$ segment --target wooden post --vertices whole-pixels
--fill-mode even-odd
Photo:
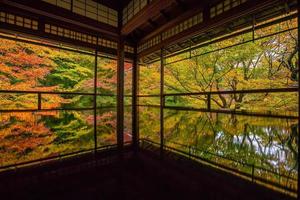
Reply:
[[[117,144],[119,152],[121,153],[123,149],[124,141],[124,93],[124,40],[121,36],[118,45],[117,56],[118,54],[117,67]]]
[[[165,101],[164,96],[164,60],[163,49],[161,49],[160,62],[161,60],[160,77],[160,152],[161,158],[163,158],[164,146],[164,105]]]
[[[132,138],[133,148],[136,153],[138,151],[139,143],[139,135],[138,116],[138,109],[137,104],[138,106],[138,97],[137,99],[138,92],[138,87],[139,73],[137,55],[137,48],[135,45],[134,50],[134,55],[132,69]]]
[[[42,105],[40,104],[42,104],[41,100],[42,101],[41,97],[41,93],[38,93],[38,110],[41,110],[42,109]]]
[[[211,94],[208,94],[207,97],[207,108],[210,112],[211,108]]]
[[[94,145],[95,155],[97,152],[97,75],[98,61],[97,63],[98,57],[98,52],[96,49],[95,53],[94,68],[94,97],[93,95],[94,99],[93,101],[94,117]]]

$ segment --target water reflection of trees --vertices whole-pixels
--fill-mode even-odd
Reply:
[[[42,111],[38,112],[26,112],[0,113],[0,166],[35,160],[52,156],[56,156],[87,149],[94,149],[94,143],[93,116],[93,111]],[[115,132],[116,126],[116,112],[112,109],[102,109],[97,116],[97,129],[98,147],[101,146],[116,143],[116,136]]]
[[[140,138],[144,138],[152,140],[158,142],[160,137],[160,110],[156,108],[143,107],[139,107],[139,126]]]
[[[165,120],[164,124],[165,130],[165,137],[166,141],[179,143],[188,145],[223,156],[246,163],[253,164],[275,171],[285,173],[292,170],[297,172],[297,121],[282,119],[259,118],[215,113],[205,113],[190,111],[165,110]]]

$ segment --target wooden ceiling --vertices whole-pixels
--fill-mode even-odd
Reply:
[[[298,4],[296,0],[287,0],[284,2],[280,0],[267,0],[263,1],[257,0],[253,0],[248,3],[232,10],[232,12],[225,13],[212,19],[207,19],[202,23],[165,40],[139,53],[139,58],[142,58],[142,62],[149,63],[156,61],[160,59],[160,51],[163,47],[165,56],[170,56],[195,49],[207,44],[211,41],[220,41],[224,39],[239,35],[236,31],[243,30],[238,33],[248,33],[253,31],[253,16],[255,16],[255,28],[264,27],[268,25],[275,24],[287,20],[297,18],[298,13],[297,12]],[[163,27],[143,37],[141,42],[146,41],[155,35],[159,34]],[[176,22],[176,19],[172,20]],[[257,25],[261,23],[264,24]]]
[[[203,22],[161,41],[138,52],[139,57],[154,54],[160,49],[175,45],[175,50],[169,49],[171,53],[184,48],[200,41],[215,37],[217,31],[219,36],[234,30],[229,30],[228,27],[233,27],[240,18],[245,22],[245,26],[253,23],[253,16],[260,13],[264,9],[273,17],[288,12],[289,9],[295,9],[298,0],[249,0],[244,4],[214,18],[210,18],[210,10],[211,6],[215,6],[220,0],[154,0],[136,14],[124,25],[120,27],[115,27],[75,13],[71,11],[46,3],[41,0],[0,0],[0,10],[17,15],[33,18],[39,21],[39,27],[38,31],[26,30],[28,34],[36,35],[42,38],[51,38],[54,40],[62,41],[80,46],[84,46],[83,44],[69,38],[65,38],[48,34],[44,32],[44,26],[46,23],[58,26],[85,34],[93,35],[117,43],[120,38],[120,34],[125,37],[125,43],[131,47],[143,44],[173,27],[194,16],[198,13],[203,13]],[[118,10],[121,16],[123,8],[129,4],[130,0],[94,0],[109,7]],[[3,29],[10,29],[18,33],[24,32],[20,27],[4,24],[2,24]],[[181,43],[186,41],[187,46]],[[113,48],[113,53],[117,50]],[[272,11],[276,8],[278,11]],[[190,39],[196,37],[198,39]]]
[[[150,33],[154,31],[167,23],[180,16],[185,14],[191,10],[194,10],[195,8],[202,9],[215,3],[220,0],[157,0],[153,0],[147,7],[138,13],[126,24],[121,28],[123,36],[124,34],[128,40],[135,43]],[[119,13],[122,13],[122,10],[128,5],[131,0],[94,0],[97,2],[119,11]]]
[[[122,28],[122,34],[127,36],[127,39],[132,40],[130,41],[136,42],[143,38],[150,33],[158,29],[164,25],[183,15],[185,15],[192,10],[196,9],[200,10],[217,2],[219,0],[200,0],[202,1],[196,0],[154,0],[148,8],[142,11],[135,16],[126,24]]]
[[[107,6],[111,8],[119,11],[123,9],[123,8],[127,6],[130,1],[131,0],[93,0],[95,1],[102,4]]]

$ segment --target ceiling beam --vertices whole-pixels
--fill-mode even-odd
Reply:
[[[160,15],[161,11],[169,7],[177,1],[175,0],[153,0],[150,4],[145,7],[140,11],[122,27],[121,32],[122,35],[127,35],[137,28],[141,26],[142,24],[147,23],[148,20],[158,15]]]
[[[199,4],[197,6],[196,4],[194,8],[183,13],[179,16],[178,16],[172,20],[168,22],[156,29],[152,32],[147,35],[143,38],[141,39],[140,43],[142,43],[164,31],[172,27],[173,27],[183,21],[195,15],[203,10],[203,5]]]
[[[227,23],[248,15],[252,15],[259,10],[265,8],[276,5],[282,1],[278,0],[267,0],[263,1],[259,0],[252,0],[254,1],[249,1],[233,9],[229,12],[226,12],[214,18],[207,18],[204,22],[197,25],[180,33],[169,38],[161,42],[154,46],[139,53],[139,58],[149,54],[158,50],[162,48],[176,43],[182,41],[186,40],[194,36],[222,26]],[[179,19],[176,18],[164,26],[161,27],[144,38],[139,42],[140,44],[146,41],[156,35],[160,34],[167,29],[177,24]],[[203,12],[207,13],[209,11],[209,7],[205,7]]]
[[[171,17],[167,14],[165,10],[161,10],[160,12],[163,17],[164,17],[166,21],[170,21],[171,19]]]
[[[111,36],[116,38],[119,36],[117,28],[88,18],[74,13],[68,10],[49,4],[42,1],[36,1],[30,0],[26,1],[22,0],[17,0],[13,1],[7,0],[1,0],[1,4],[2,3],[6,5],[27,11],[32,13],[35,15],[43,16],[51,18],[67,23],[73,24],[76,26],[80,26],[85,29],[88,29]]]
[[[137,28],[137,29],[133,31],[130,35],[131,35],[133,40],[136,41],[136,38],[139,38],[143,36],[144,34],[144,32],[139,28]]]
[[[186,3],[185,3],[181,0],[176,0],[176,4],[177,3],[179,8],[183,11],[187,11],[188,9],[188,7]]]
[[[93,0],[96,1],[96,2],[111,8],[116,10],[120,10],[120,11],[126,6],[127,6],[130,1],[131,0],[119,0],[115,1],[111,0]]]
[[[158,26],[156,22],[155,22],[151,19],[150,18],[147,22],[154,28],[157,28]]]

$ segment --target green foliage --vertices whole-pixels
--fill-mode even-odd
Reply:
[[[44,85],[49,86],[59,86],[59,90],[60,89],[64,91],[77,91],[83,88],[84,88],[83,84],[86,79],[90,79],[93,78],[93,68],[89,65],[93,64],[93,60],[89,63],[88,64],[86,60],[81,61],[83,62],[78,62],[78,58],[77,60],[72,60],[67,58],[68,55],[64,55],[67,57],[57,57],[53,58],[54,63],[58,66],[52,70],[46,77],[42,82]],[[83,65],[86,64],[86,66]]]
[[[165,93],[171,93],[234,90],[269,88],[298,87],[298,38],[297,31],[291,31],[242,45],[234,46],[239,43],[251,39],[252,35],[247,34],[191,51],[192,58],[166,65],[164,72],[165,78],[164,85]],[[188,151],[175,143],[181,143],[202,149],[198,154],[213,161],[236,167],[243,171],[250,171],[244,166],[235,166],[230,162],[214,155],[224,156],[247,163],[258,165],[283,174],[290,174],[296,178],[298,163],[297,140],[298,136],[297,121],[276,119],[268,119],[195,112],[184,112],[164,110],[164,131],[166,144]],[[62,112],[55,111],[51,112],[0,113],[0,166],[86,149],[94,148],[94,117],[93,112],[66,111]],[[75,92],[94,92],[94,78],[95,57],[1,39],[0,52],[0,89]],[[116,144],[116,116],[117,64],[115,60],[99,57],[97,62],[97,93],[105,96],[98,96],[96,102],[98,107],[113,107],[105,109],[99,108],[97,114],[97,146]],[[262,94],[211,95],[211,107],[217,109],[228,109],[267,112],[298,114],[298,93],[266,93]],[[79,95],[50,95],[42,94],[42,108],[93,108],[93,96]],[[139,107],[139,125],[141,138],[147,138],[160,143],[160,110],[147,107]],[[160,94],[160,62],[146,66],[139,66],[139,94]],[[0,94],[0,106],[9,109],[37,109],[37,96],[33,94]],[[169,96],[165,98],[166,105],[206,108],[208,96]],[[131,109],[127,108],[125,112],[125,141],[131,141]],[[132,75],[131,64],[125,64],[125,94],[130,95]],[[294,20],[266,30],[256,32],[257,36],[275,32],[286,26],[295,25]],[[160,97],[141,98],[138,104],[160,105]],[[167,63],[184,58],[190,54],[184,54],[167,59]],[[132,98],[125,98],[125,104],[130,106]],[[211,153],[202,153],[207,150]]]
[[[84,112],[66,111],[64,112],[52,111],[34,113],[28,112],[0,114],[0,152],[2,156],[0,158],[0,166],[25,161],[86,149],[94,148],[93,112]],[[90,56],[17,42],[3,39],[0,46],[0,83],[1,89],[14,90],[24,90],[76,92],[94,93],[94,74],[95,60],[94,56]],[[42,108],[48,109],[71,108],[93,108],[94,97],[90,95],[75,95],[65,94],[61,95],[47,94],[42,94]],[[112,94],[116,94],[116,86],[115,61],[99,57],[98,62],[98,92]],[[37,109],[37,94],[0,94],[0,106],[6,109]],[[98,114],[99,122],[97,130],[100,145],[114,144],[116,142],[115,137],[115,115],[108,111],[104,112],[102,111]],[[113,95],[106,97],[97,97],[98,106],[116,105],[116,99]]]
[[[241,42],[251,40],[252,34],[247,34],[216,43],[191,51],[192,59],[181,60],[189,55],[184,54],[166,59],[168,64],[165,67],[165,78],[164,85],[165,93],[184,93],[214,91],[256,89],[298,87],[297,74],[294,69],[298,67],[293,63],[298,63],[297,35],[297,31],[294,30],[245,44],[234,46]],[[296,93],[279,93],[275,94],[269,93],[263,94],[212,95],[211,102],[213,108],[218,109],[228,109],[269,112],[285,112],[292,113],[297,111],[297,100]],[[205,108],[207,104],[207,96],[199,96],[181,97],[167,97],[166,100],[167,105],[188,106]],[[151,81],[154,78],[148,75],[147,71],[140,77],[147,78],[141,82]],[[273,33],[278,27],[274,25],[268,32]],[[296,26],[296,20],[284,23],[290,23],[290,26]],[[157,70],[154,66],[151,73]],[[159,80],[155,85],[159,87]],[[281,24],[282,27],[287,24]],[[151,84],[151,88],[154,88]]]
[[[83,120],[85,116],[84,115],[77,112],[61,112],[57,118],[49,117],[45,116],[41,119],[50,130],[51,131],[55,133],[56,137],[54,141],[54,144],[60,144],[71,143],[74,145],[78,145],[81,143],[93,143],[93,130],[92,126],[89,125]]]

